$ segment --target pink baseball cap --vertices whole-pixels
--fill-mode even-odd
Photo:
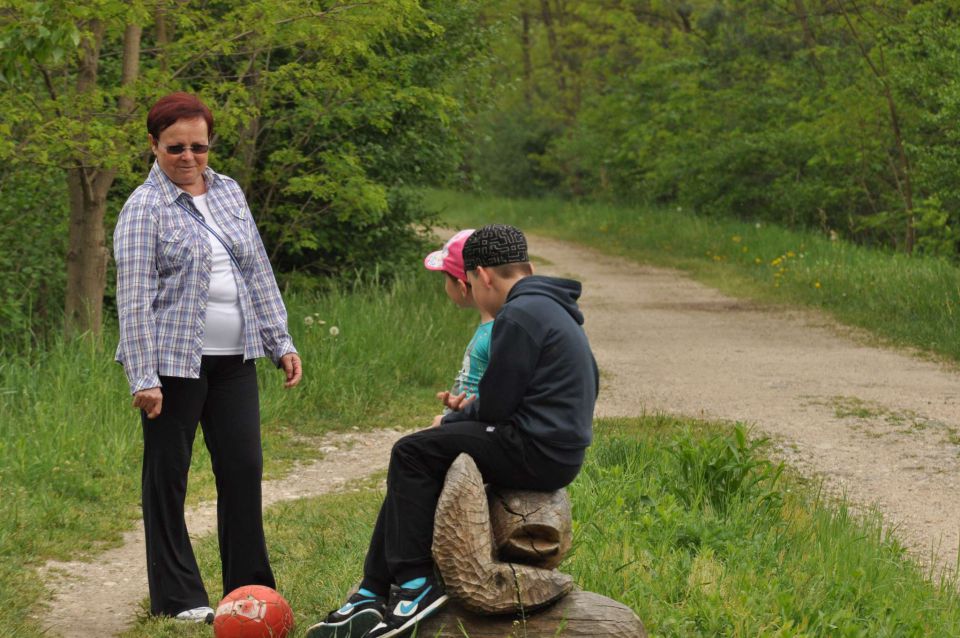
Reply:
[[[462,281],[466,281],[466,275],[462,253],[463,247],[469,236],[473,233],[475,229],[466,229],[458,232],[445,243],[442,249],[428,254],[424,260],[425,267],[430,270],[446,272]]]

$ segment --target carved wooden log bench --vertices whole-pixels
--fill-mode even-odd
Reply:
[[[491,489],[488,493],[473,459],[462,453],[450,468],[436,513],[433,546],[433,555],[452,601],[445,608],[419,626],[417,636],[436,638],[491,638],[584,637],[639,638],[647,636],[642,624],[631,608],[592,592],[575,591],[572,577],[555,569],[572,546],[572,531],[569,499],[564,489],[552,493]]]

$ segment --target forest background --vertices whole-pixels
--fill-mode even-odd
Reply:
[[[960,139],[955,124],[960,114],[960,10],[949,0],[534,0],[487,2],[393,0],[354,2],[266,0],[206,1],[89,1],[1,0],[0,22],[0,345],[7,352],[33,347],[55,333],[98,332],[114,323],[110,234],[123,201],[144,178],[151,161],[143,120],[155,98],[175,89],[197,92],[212,106],[218,123],[210,165],[241,182],[284,285],[317,286],[363,269],[387,278],[413,263],[433,217],[409,186],[434,185],[516,196],[558,195],[575,199],[604,200],[801,227],[893,251],[957,260],[960,242]]]

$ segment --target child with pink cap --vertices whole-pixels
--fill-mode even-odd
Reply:
[[[424,260],[425,267],[430,270],[441,271],[445,274],[445,292],[452,302],[462,308],[474,308],[478,310],[481,322],[465,350],[461,367],[450,390],[438,393],[437,397],[445,406],[444,413],[434,418],[434,425],[438,425],[443,415],[453,410],[458,410],[477,397],[479,382],[488,365],[491,333],[494,317],[478,308],[473,298],[471,286],[467,279],[462,253],[464,245],[474,229],[466,229],[458,232],[446,242],[441,250],[431,252]]]

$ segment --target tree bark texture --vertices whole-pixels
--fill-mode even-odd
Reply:
[[[546,605],[564,596],[573,589],[573,581],[571,577],[558,571],[514,563],[501,562],[495,559],[490,516],[483,480],[472,458],[462,453],[449,469],[436,512],[432,548],[435,561],[449,593],[467,610],[484,614],[512,614],[526,612]]]
[[[107,191],[114,178],[111,173],[107,181],[102,174],[81,168],[68,169],[67,179],[69,191],[70,217],[67,259],[67,273],[65,307],[65,327],[68,338],[86,332],[98,335],[102,327],[102,300],[105,288],[108,255],[104,225]]]
[[[532,47],[531,36],[531,18],[526,4],[523,4],[521,11],[521,23],[522,27],[521,36],[521,46],[523,65],[523,87],[525,104],[528,110],[532,108],[533,92],[533,69],[531,51]]]
[[[103,296],[106,285],[106,269],[109,256],[104,225],[107,195],[116,175],[116,170],[90,167],[82,156],[75,166],[66,170],[70,208],[70,221],[67,257],[67,275],[65,301],[65,332],[68,338],[82,333],[99,334],[102,328],[102,314]],[[90,35],[81,45],[76,90],[79,95],[90,93],[96,89],[100,54],[104,32],[104,25],[97,20],[90,23]],[[139,25],[127,25],[124,34],[121,79],[121,89],[128,89],[138,78],[142,30]],[[118,101],[118,119],[123,120],[130,116],[136,106],[132,96],[123,92]]]
[[[630,608],[620,603],[592,592],[575,591],[545,609],[522,616],[499,616],[493,617],[474,614],[454,601],[418,626],[416,635],[426,638],[508,638],[583,638],[587,637],[620,638],[645,638],[647,634],[641,621]]]

